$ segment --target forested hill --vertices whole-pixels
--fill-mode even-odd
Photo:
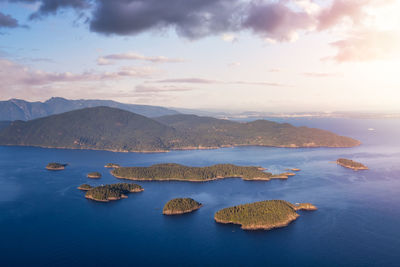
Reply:
[[[264,120],[259,120],[251,122],[243,123],[233,121],[217,119],[209,117],[203,117],[191,115],[178,114],[154,118],[159,122],[174,128],[182,134],[185,138],[184,142],[188,145],[201,146],[205,145],[218,147],[223,146],[252,145],[287,147],[350,147],[359,145],[360,142],[351,138],[340,136],[328,131],[313,128],[303,127],[296,127],[286,123],[280,123]]]
[[[96,107],[77,110],[28,121],[16,121],[0,131],[0,145],[20,145],[65,148],[96,149],[118,151],[146,151],[150,152],[180,149],[214,148],[230,146],[244,146],[248,145],[263,146],[292,147],[352,147],[360,144],[358,141],[347,137],[343,137],[327,131],[303,127],[295,127],[289,124],[283,124],[262,120],[246,123],[242,123],[206,117],[200,117],[193,115],[171,115],[153,119],[119,109],[107,107]]]
[[[34,120],[26,122],[22,121],[15,121],[8,127],[0,131],[0,144],[7,145],[23,145],[62,148],[70,148],[93,149],[123,151],[155,151],[168,149],[168,142],[176,136],[176,132],[173,128],[143,116],[123,110],[106,107],[94,107],[64,113]]]
[[[9,126],[12,122],[10,121],[0,121],[0,130]]]
[[[177,111],[157,106],[130,104],[119,103],[119,102],[108,100],[88,100],[84,99],[80,100],[71,100],[59,97],[53,97],[44,102],[30,102],[18,99],[13,99],[6,101],[0,101],[0,121],[29,120],[34,119],[80,109],[91,107],[104,106],[117,108],[125,110],[149,117],[156,117],[166,115],[178,114]]]

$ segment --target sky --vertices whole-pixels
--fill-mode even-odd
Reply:
[[[0,0],[0,100],[16,98],[32,101],[43,101],[51,97],[63,97],[71,99],[110,99],[126,103],[197,109],[236,111],[295,112],[322,111],[359,111],[400,112],[400,1],[394,0],[112,0]]]

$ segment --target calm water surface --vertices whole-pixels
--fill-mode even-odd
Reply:
[[[292,149],[253,147],[232,148],[204,151],[181,151],[157,154],[117,153],[100,151],[47,149],[27,147],[0,147],[0,266],[66,266],[157,265],[282,266],[398,266],[400,259],[400,120],[300,119],[291,119],[290,123],[322,128],[359,139],[364,143],[361,147],[347,149]],[[95,185],[119,182],[103,166],[110,161],[126,166],[146,166],[156,163],[172,162],[196,166],[203,166],[219,163],[232,163],[242,165],[260,165],[275,173],[294,167],[303,169],[298,175],[286,181],[256,182],[228,179],[204,183],[172,182],[137,182],[145,188],[144,193],[130,194],[128,199],[107,203],[98,203],[85,199],[82,191],[75,188],[85,182]],[[261,231],[247,232],[234,225],[221,225],[214,222],[213,214],[220,209],[238,204],[270,199],[281,199],[293,202],[310,202],[318,206],[319,210],[315,212],[300,212],[300,218],[288,227],[267,232]],[[188,215],[169,217],[161,215],[163,205],[169,200],[176,197],[191,197],[205,204],[201,209]],[[340,167],[333,163],[338,157],[348,157],[362,162],[369,166],[371,170],[356,172]],[[44,169],[45,165],[52,161],[70,163],[64,172],[51,172]],[[87,180],[86,173],[99,170],[104,176],[98,180]]]

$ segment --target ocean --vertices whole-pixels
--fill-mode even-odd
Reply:
[[[80,150],[52,149],[29,147],[0,147],[0,266],[152,266],[156,265],[197,266],[398,266],[400,261],[400,119],[306,119],[273,119],[298,125],[325,129],[360,140],[363,145],[353,148],[313,148],[303,149],[256,147],[244,147],[209,150],[178,151],[151,154]],[[84,193],[76,188],[83,183],[96,185],[130,181],[115,179],[103,165],[110,162],[117,163],[123,166],[147,166],[158,163],[178,163],[193,166],[204,166],[221,163],[261,166],[274,173],[284,172],[286,168],[301,168],[300,172],[287,180],[259,181],[246,181],[236,178],[201,183],[179,182],[133,182],[141,185],[145,191],[141,193],[131,193],[127,199],[106,203],[95,202],[84,198]],[[319,207],[316,212],[299,211],[301,216],[287,227],[268,231],[242,231],[239,226],[218,224],[214,220],[214,213],[223,208],[239,204],[272,199],[280,199],[292,202],[309,202]],[[192,213],[180,216],[162,216],[162,208],[167,201],[177,197],[191,197],[203,204],[202,208]],[[333,162],[340,157],[350,158],[366,164],[371,170],[357,172],[338,166]],[[54,161],[69,164],[64,171],[51,172],[45,169],[46,164]],[[87,179],[86,173],[98,171],[104,176],[100,179]]]

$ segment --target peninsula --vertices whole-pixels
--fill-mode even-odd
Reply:
[[[241,178],[244,180],[255,180],[268,181],[272,179],[286,179],[288,178],[287,174],[283,175],[273,175],[269,172],[265,172],[262,168],[254,166],[239,166],[231,164],[220,164],[204,167],[191,167],[173,163],[168,163],[164,164],[156,164],[149,167],[122,167],[112,170],[111,174],[117,178],[123,179],[145,181],[179,181],[202,182],[228,178]]]
[[[298,127],[285,123],[280,123],[264,120],[260,120],[249,122],[239,122],[199,116],[178,114],[154,118],[150,118],[127,111],[108,107],[94,107],[76,110],[28,121],[14,121],[0,131],[0,145],[36,146],[50,148],[106,150],[118,152],[167,152],[173,150],[206,149],[214,149],[226,147],[247,146],[261,146],[294,148],[305,147],[353,147],[361,143],[351,138],[337,135],[331,132],[319,129],[304,127]]]
[[[337,164],[346,168],[352,169],[356,171],[361,170],[368,170],[368,167],[364,165],[361,163],[348,159],[341,158],[336,161]]]
[[[88,173],[87,176],[88,178],[97,179],[101,178],[102,177],[101,173],[97,172],[90,172],[92,173]]]
[[[140,185],[128,183],[116,183],[118,184],[104,185],[95,187],[91,187],[87,185],[83,185],[77,188],[86,191],[85,197],[89,199],[101,202],[108,202],[112,200],[118,200],[123,198],[127,198],[128,193],[138,192],[142,192],[144,189]]]
[[[301,210],[316,210],[317,208],[313,205],[309,203],[303,203],[295,205],[283,200],[270,200],[266,201],[263,201],[226,208],[216,212],[214,217],[216,222],[226,224],[236,224],[241,225],[241,228],[245,230],[270,230],[276,228],[285,227],[300,216],[296,211]]]
[[[87,191],[93,188],[93,187],[88,184],[83,184],[79,186],[78,189],[80,190]]]
[[[64,170],[67,165],[68,164],[64,164],[53,162],[51,163],[49,163],[46,167],[47,170],[57,171],[60,170]]]
[[[176,198],[171,200],[166,203],[163,209],[163,214],[166,215],[175,215],[187,213],[192,212],[202,207],[202,204],[198,202],[191,198]]]

